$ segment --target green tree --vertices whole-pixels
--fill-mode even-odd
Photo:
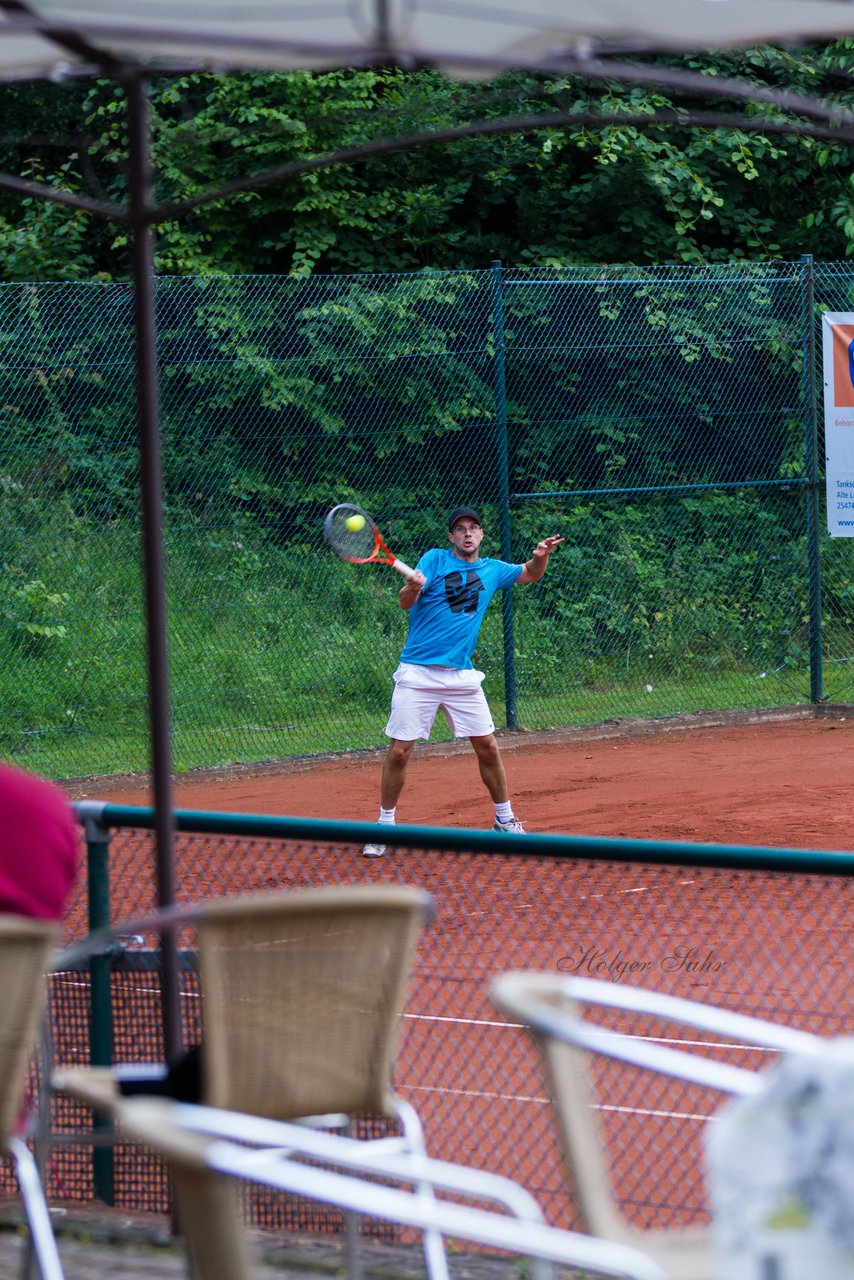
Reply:
[[[158,231],[158,268],[164,274],[338,273],[482,267],[495,257],[511,264],[593,262],[696,262],[797,256],[806,249],[818,257],[841,258],[854,247],[854,200],[847,143],[770,132],[780,113],[766,103],[749,103],[742,112],[756,130],[721,125],[700,128],[655,122],[655,115],[735,110],[732,101],[713,92],[723,77],[737,76],[754,89],[792,89],[847,106],[854,41],[841,39],[828,46],[794,50],[758,49],[736,54],[664,60],[672,70],[704,73],[710,87],[706,99],[637,85],[511,73],[490,84],[454,83],[429,68],[410,73],[392,68],[273,75],[189,76],[157,81],[151,92],[158,196],[163,201],[185,201],[228,181],[399,135],[453,128],[475,121],[565,112],[566,126],[479,137],[373,156],[352,164],[322,168],[182,214]],[[127,199],[123,93],[111,84],[29,87],[19,102],[17,87],[0,89],[7,127],[0,150],[3,166],[67,189]],[[7,194],[0,197],[0,259],[6,279],[120,277],[129,275],[126,231],[71,209],[43,208]]]

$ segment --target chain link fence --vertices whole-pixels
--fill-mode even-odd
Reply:
[[[177,900],[330,884],[417,884],[433,896],[438,912],[419,945],[404,1016],[394,1084],[421,1114],[431,1155],[512,1176],[532,1192],[553,1224],[571,1226],[577,1217],[540,1061],[529,1035],[499,1012],[490,1000],[490,984],[502,973],[519,968],[591,976],[678,995],[834,1037],[854,1031],[854,998],[849,977],[854,886],[851,856],[618,841],[539,836],[519,838],[436,830],[429,835],[459,847],[400,847],[378,862],[359,857],[359,824],[353,824],[352,843],[308,834],[320,825],[284,819],[184,813],[176,840]],[[666,1227],[702,1222],[706,1216],[702,1155],[704,1123],[725,1100],[713,1091],[599,1059],[594,1065],[597,1107],[622,1209],[637,1227]],[[115,960],[108,1006],[115,1059],[122,1062],[159,1061],[162,1055],[157,937],[127,938],[124,955]],[[131,809],[108,808],[111,919],[116,923],[155,906],[151,833]],[[85,971],[55,976],[52,1003],[53,1038],[60,1063],[89,1061],[88,976]],[[618,1026],[623,1034],[660,1038],[751,1069],[771,1064],[773,1057],[754,1045],[737,1047],[724,1038],[626,1014]],[[163,1211],[168,1204],[166,1180],[157,1161],[123,1145],[117,1152],[111,1182],[119,1205]],[[58,1199],[88,1198],[100,1175],[87,1148],[56,1146],[49,1162],[51,1194]],[[181,929],[181,1010],[186,1042],[197,1042],[204,1023],[204,1000],[191,959],[195,936],[190,925]],[[256,1224],[337,1230],[316,1208],[260,1195],[249,1208]],[[86,1129],[84,1110],[58,1099],[54,1119],[56,1130]]]
[[[849,306],[854,268],[806,262],[653,268],[613,266],[345,277],[160,279],[157,284],[175,767],[182,770],[379,745],[405,622],[387,569],[341,565],[321,544],[322,516],[335,502],[355,501],[372,511],[394,551],[409,563],[445,537],[445,514],[461,502],[484,510],[485,553],[520,562],[545,533],[567,538],[541,584],[513,591],[487,616],[477,653],[497,720],[510,728],[543,729],[712,709],[761,708],[851,698],[853,575],[849,545],[822,532],[814,342],[821,310]],[[141,770],[148,764],[131,293],[124,283],[0,285],[0,405],[5,439],[0,481],[0,754],[56,778]]]

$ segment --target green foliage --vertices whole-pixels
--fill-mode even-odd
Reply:
[[[7,624],[13,640],[25,643],[28,649],[41,648],[49,641],[65,637],[68,631],[63,621],[69,600],[67,592],[50,591],[40,579],[34,579],[19,583],[5,577],[0,585],[0,614]]]
[[[157,266],[163,275],[357,273],[483,268],[496,257],[513,264],[715,262],[796,257],[805,249],[825,258],[843,258],[854,244],[854,205],[847,143],[761,131],[781,113],[765,103],[747,103],[742,110],[757,129],[656,123],[655,112],[734,111],[732,101],[715,98],[715,80],[724,75],[754,87],[804,92],[848,107],[853,41],[842,38],[825,46],[660,59],[705,75],[709,88],[705,100],[651,87],[511,72],[490,83],[455,83],[428,67],[414,72],[383,68],[269,75],[181,76],[156,81],[151,92],[157,195],[162,201],[181,201],[287,163],[302,163],[406,134],[434,132],[476,121],[565,111],[567,125],[386,152],[343,165],[323,167],[206,205],[162,226],[157,237]],[[7,135],[0,142],[0,159],[6,168],[60,189],[126,200],[125,106],[121,90],[108,83],[0,87]],[[0,194],[0,259],[5,280],[126,278],[129,272],[127,232],[76,210]],[[606,117],[604,126],[584,123],[585,111]]]
[[[353,165],[320,170],[198,213],[167,229],[160,251],[164,270],[289,271],[293,273],[387,271],[484,266],[495,257],[513,263],[697,262],[796,256],[806,245],[817,255],[842,256],[853,242],[849,173],[846,145],[725,128],[694,129],[639,123],[592,128],[570,123],[565,128],[474,139],[374,157]],[[720,72],[762,87],[773,85],[851,100],[843,89],[851,42],[846,40],[802,53],[761,48],[745,55],[685,59],[710,79],[709,101],[698,102],[655,89],[509,73],[490,85],[456,84],[429,70],[407,73],[392,69],[213,80],[194,77],[169,85],[157,102],[157,134],[163,192],[179,198],[248,172],[402,134],[453,127],[465,121],[554,112],[634,113],[641,122],[655,111],[714,108],[713,79]],[[776,116],[769,106],[750,103],[744,111],[758,121]]]
[[[496,499],[496,440],[501,428],[495,361],[494,278],[489,271],[383,277],[242,278],[162,281],[158,290],[166,494],[175,519],[194,528],[226,512],[251,515],[282,537],[312,524],[333,501],[359,500],[405,529],[408,509],[453,503],[460,492]],[[745,267],[732,271],[584,269],[508,273],[504,279],[504,343],[514,491],[578,490],[787,478],[803,475],[802,376],[803,281],[798,269]],[[24,527],[40,502],[64,503],[77,519],[119,521],[135,511],[137,456],[129,290],[114,285],[9,287],[0,300],[0,357],[6,360],[0,399],[7,448],[5,510],[13,528]],[[750,387],[749,430],[739,408],[742,387]]]
[[[797,646],[791,636],[803,637],[799,606],[805,549],[799,504],[773,502],[749,492],[674,499],[656,498],[642,505],[600,501],[580,504],[553,519],[569,542],[553,565],[546,593],[518,604],[530,630],[543,610],[550,621],[546,635],[538,625],[536,639],[524,644],[521,662],[530,670],[543,663],[543,650],[552,652],[550,664],[556,672],[571,654],[583,680],[598,683],[606,673],[613,680],[614,664],[639,681],[646,671],[687,680],[711,671],[734,673],[788,666]],[[535,527],[529,515],[524,522],[534,540],[537,528],[553,527],[541,510]]]

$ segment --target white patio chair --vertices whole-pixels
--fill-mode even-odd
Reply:
[[[238,1179],[308,1197],[362,1215],[389,1221],[436,1236],[449,1235],[544,1262],[584,1268],[585,1273],[634,1280],[667,1280],[660,1267],[631,1246],[598,1240],[544,1225],[536,1201],[518,1184],[499,1176],[423,1157],[415,1164],[391,1142],[364,1143],[346,1136],[220,1110],[145,1097],[96,1099],[94,1090],[90,1099],[117,1122],[123,1136],[149,1146],[166,1160],[180,1193],[180,1212],[194,1272],[208,1280],[250,1280],[251,1265],[235,1192]],[[498,1204],[506,1213],[459,1203],[459,1196]],[[455,1201],[441,1199],[432,1193],[437,1190],[455,1195]]]
[[[742,1095],[760,1091],[763,1082],[760,1073],[587,1023],[579,1013],[582,1003],[623,1010],[700,1028],[733,1040],[787,1053],[809,1054],[820,1051],[822,1039],[797,1030],[676,997],[606,981],[532,972],[518,972],[502,975],[492,986],[493,1003],[527,1027],[543,1054],[572,1194],[579,1208],[581,1229],[593,1235],[632,1245],[657,1260],[671,1280],[712,1280],[714,1273],[711,1234],[707,1228],[637,1229],[625,1219],[615,1198],[594,1103],[588,1055],[595,1053],[731,1094]]]

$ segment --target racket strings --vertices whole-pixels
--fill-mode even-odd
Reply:
[[[378,541],[376,526],[370,517],[358,507],[348,504],[343,504],[334,508],[326,517],[324,530],[327,543],[338,555],[347,560],[359,562],[370,559],[376,554]],[[350,529],[346,522],[354,516],[363,518],[364,524],[360,529]]]

